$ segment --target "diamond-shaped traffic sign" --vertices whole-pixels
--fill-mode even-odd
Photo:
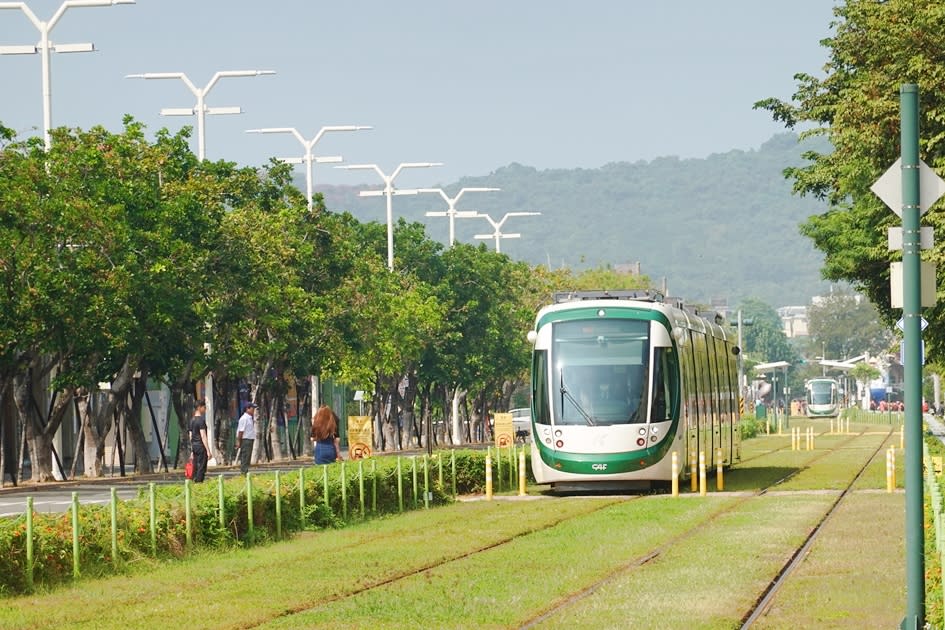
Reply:
[[[903,203],[902,198],[901,157],[894,162],[894,163],[870,188],[896,215],[901,217]],[[945,181],[936,174],[930,167],[920,160],[919,170],[920,216],[924,214],[945,192]]]

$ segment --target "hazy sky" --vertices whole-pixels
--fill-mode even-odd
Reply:
[[[442,168],[407,171],[396,180],[401,187],[449,184],[464,176],[482,176],[513,162],[540,168],[596,168],[611,162],[647,160],[662,156],[704,157],[712,153],[755,148],[783,128],[751,104],[768,96],[790,98],[798,71],[821,75],[827,52],[818,42],[830,34],[833,0],[798,0],[788,4],[762,0],[481,0],[463,2],[447,0],[139,0],[133,5],[68,9],[50,33],[52,43],[94,42],[97,53],[51,54],[53,125],[120,129],[122,115],[130,114],[147,125],[151,137],[160,127],[196,126],[196,117],[160,117],[161,108],[194,107],[196,99],[181,80],[125,79],[127,73],[182,72],[201,89],[218,70],[275,70],[275,76],[223,78],[206,94],[209,107],[241,106],[243,114],[206,116],[206,157],[259,166],[271,156],[300,157],[305,149],[292,135],[252,135],[244,130],[261,127],[295,127],[309,140],[325,125],[371,125],[371,131],[327,133],[315,147],[315,155],[343,155],[347,163],[376,163],[389,174],[400,162],[444,162]],[[41,56],[0,54],[0,122],[23,135],[42,135]],[[40,34],[20,9],[0,10],[0,46],[35,44]],[[318,165],[315,182],[379,185],[377,175]],[[25,0],[40,20],[51,18],[62,0]]]

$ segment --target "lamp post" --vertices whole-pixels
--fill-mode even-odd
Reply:
[[[25,2],[0,2],[0,9],[20,9],[37,29],[40,34],[40,40],[36,45],[0,46],[0,54],[30,54],[41,53],[42,67],[43,117],[45,151],[49,151],[51,147],[50,131],[51,127],[51,96],[50,51],[63,53],[80,52],[91,52],[95,50],[93,43],[66,44],[54,44],[49,41],[49,35],[62,16],[69,8],[107,6],[122,4],[134,4],[136,0],[65,0],[48,21],[39,20]]]
[[[420,189],[421,193],[439,193],[447,203],[450,208],[446,211],[427,211],[424,216],[433,217],[443,217],[445,216],[449,218],[449,245],[451,248],[455,241],[455,218],[472,218],[480,216],[476,211],[456,211],[455,205],[463,194],[467,192],[488,192],[499,191],[499,188],[481,187],[463,187],[454,198],[450,198],[443,189],[438,188]]]
[[[205,157],[205,115],[210,114],[237,114],[242,113],[241,107],[206,107],[205,102],[206,96],[219,79],[226,77],[250,77],[275,74],[275,71],[263,70],[238,70],[234,71],[218,71],[203,88],[199,88],[191,82],[187,75],[181,72],[151,73],[129,74],[125,78],[156,79],[181,79],[198,100],[193,108],[161,108],[160,115],[177,116],[197,115],[198,144],[198,157],[202,162]]]
[[[394,189],[393,183],[398,174],[405,168],[426,168],[443,165],[443,163],[435,162],[418,162],[416,163],[400,163],[390,175],[386,175],[377,164],[359,164],[340,166],[335,168],[350,170],[360,170],[373,169],[385,183],[384,189],[377,191],[361,191],[358,195],[363,197],[386,196],[387,241],[388,269],[393,272],[393,232],[392,209],[392,195],[415,195],[420,193],[420,189]]]
[[[304,156],[300,158],[280,158],[281,161],[291,164],[306,163],[306,190],[309,212],[313,206],[313,163],[336,163],[341,162],[343,158],[339,156],[313,157],[313,148],[326,132],[335,131],[348,131],[371,130],[372,126],[363,126],[345,125],[343,126],[323,126],[311,140],[306,140],[297,129],[288,127],[280,128],[264,128],[247,130],[247,133],[267,134],[272,133],[291,133],[301,143],[305,150]]]
[[[494,239],[497,253],[501,253],[500,244],[501,238],[521,238],[521,233],[502,233],[501,228],[507,219],[514,216],[533,216],[540,215],[540,212],[507,212],[501,220],[497,222],[492,219],[490,215],[483,213],[479,213],[478,216],[486,219],[493,227],[495,231],[491,234],[478,234],[473,237],[477,239]]]

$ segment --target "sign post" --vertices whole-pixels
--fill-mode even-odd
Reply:
[[[922,459],[922,407],[921,403],[922,363],[921,350],[922,306],[920,250],[922,246],[920,218],[945,190],[945,183],[919,159],[918,88],[916,84],[903,84],[900,89],[901,127],[901,158],[871,188],[902,220],[902,301],[903,315],[900,327],[903,332],[905,423],[906,554],[907,612],[899,627],[917,630],[925,625],[924,522]]]

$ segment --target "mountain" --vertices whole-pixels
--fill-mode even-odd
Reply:
[[[774,136],[757,150],[734,150],[700,159],[659,158],[651,161],[611,163],[597,169],[568,169],[540,170],[514,163],[500,168],[486,176],[464,178],[456,183],[436,185],[454,196],[461,187],[498,187],[502,192],[464,194],[455,209],[485,212],[497,221],[512,211],[541,211],[541,216],[509,217],[500,230],[504,233],[521,233],[521,239],[501,239],[501,251],[514,259],[573,269],[640,262],[641,271],[658,287],[665,281],[668,292],[692,303],[707,303],[720,298],[735,306],[744,297],[757,297],[774,307],[807,304],[812,296],[823,293],[829,285],[819,277],[823,257],[797,229],[808,216],[826,211],[826,205],[819,200],[791,195],[791,182],[783,177],[784,168],[803,164],[802,152],[812,149],[826,151],[827,144],[798,143],[797,135],[787,133]],[[446,244],[448,237],[448,220],[423,216],[426,211],[448,209],[440,195],[396,196],[393,201],[394,217],[424,223],[430,236]],[[385,199],[358,196],[359,187],[323,186],[321,190],[330,211],[348,210],[360,220],[385,222]],[[456,241],[474,242],[473,235],[494,231],[485,218],[456,219]]]

